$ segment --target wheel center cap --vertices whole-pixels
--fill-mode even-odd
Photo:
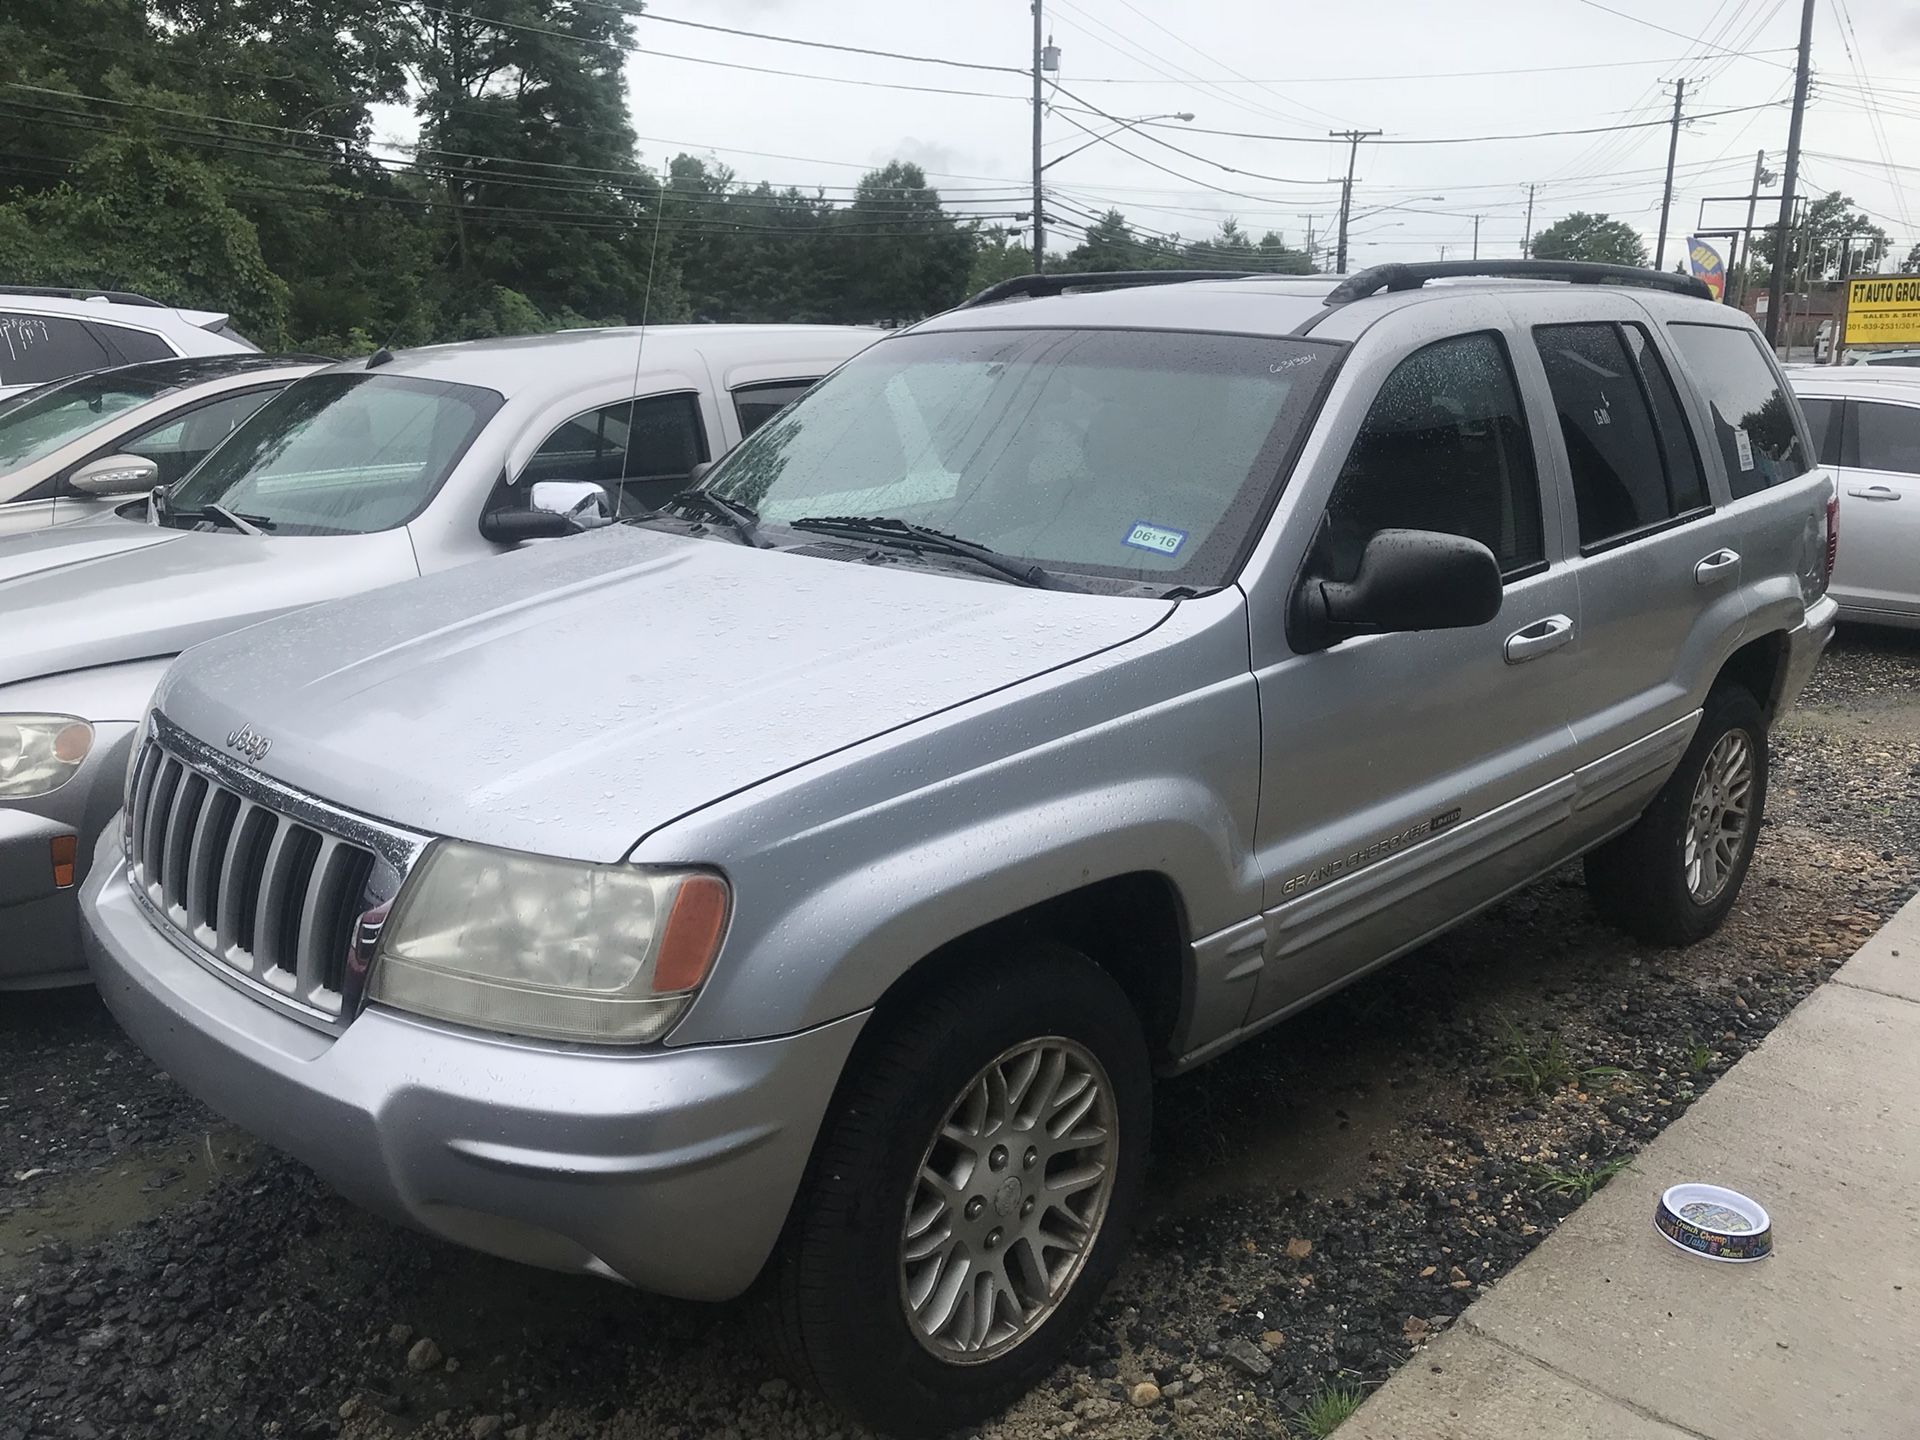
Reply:
[[[1013,1213],[1020,1203],[1023,1188],[1018,1177],[1009,1175],[1001,1183],[993,1194],[992,1201],[996,1214],[1003,1218]]]

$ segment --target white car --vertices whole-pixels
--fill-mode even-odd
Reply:
[[[224,312],[181,309],[130,292],[0,285],[0,400],[21,390],[77,374],[140,361],[258,351],[258,347],[237,331]]]
[[[294,380],[327,364],[321,358],[243,353],[144,362],[58,380],[0,402],[0,537],[101,514],[132,495],[178,482],[261,405]]]
[[[1892,366],[1789,366],[1787,372],[1811,424],[1819,460],[1839,468],[1840,542],[1830,592],[1838,601],[1842,619],[1920,629],[1920,371]]]

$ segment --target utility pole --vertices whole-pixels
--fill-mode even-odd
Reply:
[[[1757,153],[1753,180],[1750,190],[1746,224],[1741,236],[1735,238],[1733,268],[1739,270],[1741,249],[1744,245],[1746,265],[1750,270],[1754,250],[1753,239],[1755,212],[1760,190],[1766,179],[1765,161],[1766,155],[1763,150]],[[1748,290],[1746,271],[1742,268],[1737,303],[1743,309]],[[1729,303],[1733,303],[1732,286],[1728,285]]]
[[[1674,80],[1675,93],[1661,214],[1658,230],[1654,270],[1664,269],[1664,249],[1667,237],[1678,141],[1682,119],[1682,106],[1686,83],[1684,77]]]
[[[1477,261],[1479,257],[1479,238],[1482,216],[1476,214],[1473,218],[1474,222],[1472,259]]]
[[[1044,55],[1042,0],[1032,0],[1033,32],[1032,77],[1033,86],[1032,147],[1032,231],[1033,271],[1037,274],[1044,270],[1045,241],[1042,176],[1043,65]]]
[[[1314,261],[1315,249],[1314,226],[1314,217],[1309,214],[1303,217],[1306,221],[1306,235],[1305,250],[1310,266]]]
[[[1522,248],[1523,258],[1531,258],[1532,228],[1532,221],[1536,185],[1530,183],[1528,187],[1528,196],[1525,231],[1523,235]]]
[[[1793,102],[1783,176],[1783,191],[1776,232],[1776,254],[1770,281],[1770,295],[1766,334],[1770,345],[1777,345],[1780,330],[1780,314],[1784,300],[1787,263],[1805,107],[1809,81],[1811,35],[1816,0],[1803,0]]]
[[[1344,131],[1329,131],[1330,138],[1346,139],[1350,144],[1349,162],[1342,186],[1336,257],[1334,269],[1336,273],[1344,273],[1347,267],[1348,249],[1348,225],[1358,145],[1363,139],[1381,135],[1379,130],[1361,131],[1356,128]]]

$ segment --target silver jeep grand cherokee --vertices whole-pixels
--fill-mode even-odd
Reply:
[[[1683,944],[1712,932],[1735,901],[1762,819],[1770,719],[1800,691],[1830,633],[1834,483],[1809,457],[1805,422],[1753,326],[1678,276],[1547,263],[1386,267],[1349,278],[1050,277],[1013,282],[871,348],[746,442],[707,478],[704,514],[661,515],[275,621],[201,646],[168,672],[129,777],[127,825],[104,843],[83,897],[91,960],[108,1003],[151,1056],[197,1093],[378,1211],[491,1253],[710,1300],[762,1286],[792,1362],[846,1410],[882,1430],[930,1434],[1001,1408],[1055,1364],[1119,1261],[1142,1192],[1152,1076],[1208,1059],[1580,854],[1602,911],[1648,940]]]

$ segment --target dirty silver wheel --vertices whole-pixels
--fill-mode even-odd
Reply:
[[[1096,1241],[1114,1186],[1118,1136],[1113,1087],[1104,1068],[1087,1047],[1056,1035],[1012,1046],[983,1068],[959,1095],[922,1158],[903,1220],[899,1249],[901,1298],[911,1330],[922,1346],[948,1364],[982,1364],[1009,1352],[1045,1323],[1071,1289]]]
[[[1750,804],[1754,779],[1753,748],[1745,732],[1735,729],[1724,734],[1711,751],[1694,787],[1683,859],[1686,882],[1694,902],[1711,905],[1725,889],[1738,866],[1750,823]]]

